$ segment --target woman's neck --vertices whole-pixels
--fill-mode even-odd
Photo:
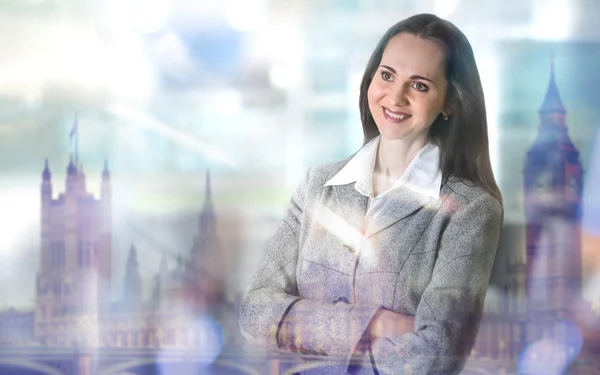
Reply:
[[[379,144],[376,161],[374,169],[374,174],[394,181],[401,177],[407,168],[418,153],[427,143],[427,138],[415,139],[410,141],[402,140],[388,140],[380,136]]]

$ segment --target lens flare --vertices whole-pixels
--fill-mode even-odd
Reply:
[[[583,344],[583,339],[580,328],[574,323],[566,320],[555,323],[554,332],[556,337],[537,341],[525,347],[521,354],[517,364],[518,374],[540,375],[563,374],[569,366],[578,356]]]
[[[178,352],[176,348],[163,348],[159,354],[157,360],[158,373],[161,375],[175,375],[198,374],[200,370],[211,366],[221,353],[225,342],[222,328],[216,320],[207,315],[201,315],[196,318],[189,328],[194,338],[193,343],[184,356],[178,356],[173,353]]]

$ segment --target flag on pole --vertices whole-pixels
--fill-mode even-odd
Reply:
[[[74,150],[75,163],[77,166],[78,160],[78,114],[76,111],[75,116],[75,118],[73,126],[70,132],[69,133],[69,139]]]
[[[77,114],[76,114],[73,126],[69,134],[69,138],[71,142],[72,141],[74,136],[77,134],[78,122]]]

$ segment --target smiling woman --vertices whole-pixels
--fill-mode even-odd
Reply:
[[[429,128],[435,119],[443,110],[446,97],[447,83],[444,72],[444,57],[443,50],[433,42],[421,38],[411,34],[402,33],[397,35],[390,40],[385,50],[376,74],[373,78],[368,90],[368,99],[369,109],[378,127],[379,133],[385,133],[386,138],[391,140],[410,137],[419,149],[426,143]],[[447,107],[446,113],[450,112]]]
[[[378,44],[368,63],[362,80],[359,101],[365,142],[362,148],[346,160],[311,169],[296,190],[280,225],[248,288],[241,307],[240,324],[245,336],[259,344],[286,352],[300,353],[307,363],[302,374],[457,374],[462,370],[476,338],[503,218],[502,199],[491,169],[483,92],[471,46],[462,32],[452,24],[433,15],[421,14],[404,20],[391,27]]]

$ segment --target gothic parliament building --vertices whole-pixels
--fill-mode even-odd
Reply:
[[[225,283],[218,271],[222,260],[215,228],[216,220],[211,197],[210,176],[207,172],[205,198],[192,248],[187,259],[181,256],[172,262],[164,255],[153,281],[153,289],[149,301],[142,298],[142,282],[135,246],[130,246],[121,297],[117,302],[111,302],[112,248],[111,197],[111,177],[106,160],[101,177],[100,197],[96,198],[86,190],[86,178],[82,166],[71,158],[67,167],[66,190],[53,199],[52,175],[47,159],[42,173],[41,192],[41,231],[40,264],[36,278],[35,311],[18,311],[13,308],[0,313],[0,345],[28,346],[32,345],[53,346],[146,348],[159,347],[194,347],[205,337],[191,329],[194,318],[200,315],[208,316],[221,326],[225,339],[238,336],[233,303],[225,299]],[[177,264],[170,270],[169,263]]]

